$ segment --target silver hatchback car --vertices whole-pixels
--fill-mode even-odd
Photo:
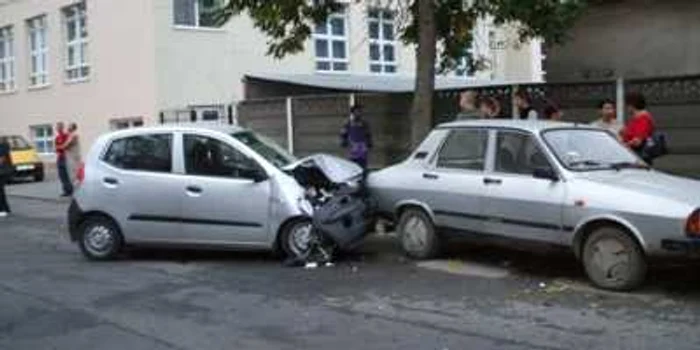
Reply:
[[[84,255],[90,259],[103,260],[115,257],[124,245],[183,245],[189,247],[203,247],[266,250],[277,249],[298,257],[308,248],[311,224],[309,218],[313,210],[307,200],[308,189],[301,185],[294,171],[296,166],[315,167],[331,182],[341,182],[361,174],[362,169],[348,161],[325,155],[314,156],[298,160],[271,141],[249,130],[233,126],[207,127],[166,126],[119,131],[103,136],[96,141],[87,156],[82,171],[81,184],[69,208],[68,219],[71,239],[78,243]]]
[[[648,260],[657,257],[697,257],[700,246],[700,182],[665,174],[651,169],[607,131],[575,124],[505,120],[481,120],[449,123],[436,128],[405,162],[369,175],[369,190],[383,212],[395,218],[402,245],[407,254],[416,258],[435,257],[443,241],[452,234],[466,234],[483,239],[495,238],[497,242],[531,242],[564,247],[580,258],[590,279],[599,287],[620,290],[633,288],[641,283],[645,275]]]

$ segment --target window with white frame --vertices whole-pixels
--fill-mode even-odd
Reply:
[[[395,31],[394,12],[389,10],[371,9],[368,13],[368,27],[370,72],[375,73],[396,73],[397,68]]]
[[[38,153],[45,154],[50,154],[55,152],[54,138],[54,134],[52,125],[49,124],[30,126],[30,130],[31,138],[32,142]]]
[[[46,16],[44,15],[27,20],[27,29],[29,45],[29,54],[30,58],[29,67],[29,86],[42,86],[48,84],[48,60],[47,37]]]
[[[86,4],[84,1],[64,8],[63,12],[65,27],[66,53],[66,79],[69,81],[78,81],[86,79],[89,75],[90,69],[88,62],[88,40],[87,19]]]
[[[349,67],[348,50],[347,18],[345,12],[330,15],[324,23],[317,24],[313,35],[314,41],[316,70],[322,72],[340,72],[347,71]]]
[[[15,66],[14,43],[13,30],[12,26],[7,26],[0,29],[0,92],[7,92],[15,90]]]
[[[222,4],[222,0],[173,0],[173,24],[177,26],[192,27],[203,27],[205,28],[220,27],[220,24],[215,15],[217,9],[219,9]]]

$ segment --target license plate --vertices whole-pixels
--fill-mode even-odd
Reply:
[[[25,171],[32,170],[34,169],[34,165],[19,165],[16,167],[17,171]]]

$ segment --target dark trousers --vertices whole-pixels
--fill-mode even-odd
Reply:
[[[57,169],[60,181],[61,181],[63,193],[65,195],[72,195],[73,191],[73,187],[68,171],[67,163],[65,158],[61,158],[57,160]]]
[[[359,157],[355,158],[352,158],[351,161],[357,164],[364,170],[366,170],[368,163],[367,157]]]
[[[7,180],[7,179],[1,176],[0,177],[0,212],[10,212],[10,208],[6,198],[5,187]]]

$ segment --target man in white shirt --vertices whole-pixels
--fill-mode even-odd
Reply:
[[[591,123],[591,125],[607,130],[615,134],[615,135],[619,135],[623,127],[622,123],[616,119],[616,115],[615,102],[610,99],[606,99],[600,102],[599,107],[601,118]]]

